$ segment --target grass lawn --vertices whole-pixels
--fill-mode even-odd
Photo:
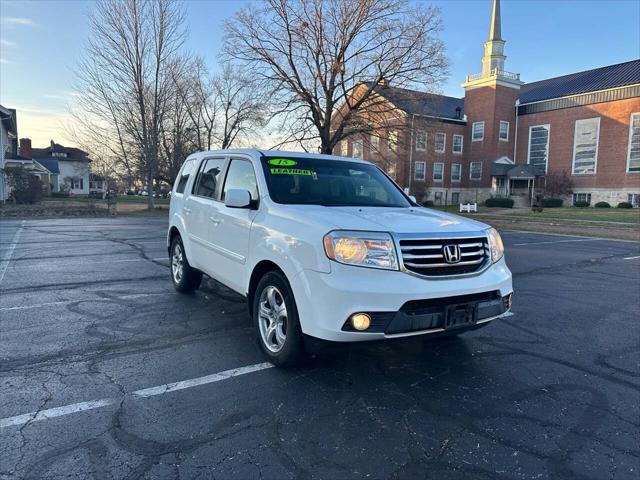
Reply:
[[[117,195],[117,202],[128,203],[140,203],[147,204],[147,197],[138,196],[132,195]],[[168,205],[171,199],[168,198],[154,198],[154,205]]]
[[[84,203],[104,203],[106,200],[93,198],[75,196],[73,197],[47,197],[43,198],[43,202],[68,202],[75,203],[73,202]],[[138,204],[147,204],[147,197],[128,195],[117,195],[117,203]],[[170,199],[168,198],[154,198],[154,205],[169,205]]]
[[[613,208],[607,209],[585,208],[548,208],[540,213],[535,213],[529,210],[514,210],[502,208],[489,208],[482,206],[478,206],[478,213],[461,215],[472,218],[491,225],[500,230],[512,230],[527,231],[607,238],[614,238],[640,241],[640,209],[619,209]],[[442,211],[459,214],[459,209],[457,205],[430,207]]]
[[[640,225],[640,209],[628,209],[604,208],[600,209],[596,208],[557,208],[547,209],[540,213],[536,213],[529,211],[516,211],[506,214],[505,217],[514,217],[539,220],[560,220],[578,222],[582,221],[587,222],[599,222],[597,223],[611,222]]]

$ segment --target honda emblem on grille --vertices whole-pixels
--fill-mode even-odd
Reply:
[[[447,263],[452,264],[459,263],[461,259],[461,254],[459,245],[455,244],[452,244],[443,246],[443,252],[444,258]]]

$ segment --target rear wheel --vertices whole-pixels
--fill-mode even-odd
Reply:
[[[172,242],[170,250],[171,272],[172,281],[175,289],[180,292],[191,292],[199,288],[202,278],[202,273],[191,267],[187,259],[183,244],[179,235],[177,235]]]
[[[283,274],[277,271],[272,271],[265,274],[259,282],[257,286],[253,301],[253,318],[261,348],[270,361],[278,366],[291,366],[301,361],[304,356],[303,335],[300,327],[296,303],[287,279]]]

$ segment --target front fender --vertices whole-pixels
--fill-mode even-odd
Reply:
[[[302,235],[298,236],[286,234],[268,227],[254,224],[251,231],[250,254],[251,261],[248,270],[246,289],[248,293],[251,274],[257,264],[266,260],[274,263],[283,271],[289,280],[293,279],[297,274],[306,269],[330,274],[330,263],[324,252],[324,248],[322,244],[322,234],[318,232],[306,232]]]

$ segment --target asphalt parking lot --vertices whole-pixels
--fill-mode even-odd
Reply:
[[[281,370],[264,363],[254,339],[243,299],[209,280],[193,297],[175,293],[170,283],[165,242],[166,218],[119,218],[6,221],[0,223],[0,478],[199,478],[242,479],[443,478],[466,479],[578,478],[582,479],[639,478],[640,460],[640,243],[509,232],[503,233],[515,289],[514,315],[454,339],[427,340],[422,338],[347,347],[324,352],[295,370]]]

